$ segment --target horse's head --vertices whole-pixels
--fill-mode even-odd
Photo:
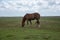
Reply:
[[[22,23],[22,27],[24,27],[24,25],[26,24]]]
[[[24,27],[26,19],[27,18],[23,17],[22,22],[22,27]]]

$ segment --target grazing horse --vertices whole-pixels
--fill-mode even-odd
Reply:
[[[22,22],[22,27],[24,27],[25,23],[25,21],[27,21],[27,25],[29,20],[30,24],[32,24],[31,20],[37,20],[36,23],[39,24],[40,24],[39,20],[40,18],[40,14],[36,12],[34,13],[28,14],[28,13],[23,17]]]

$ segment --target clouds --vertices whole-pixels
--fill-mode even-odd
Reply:
[[[33,9],[33,10],[36,9],[38,9],[36,8],[40,6],[36,4],[39,2],[34,0],[33,1],[31,0],[25,1],[27,0],[19,0],[17,1],[2,1],[0,4],[0,8],[2,8],[12,10],[13,9],[14,10],[27,11]]]
[[[23,7],[25,11],[26,7],[28,11],[29,8],[29,11],[31,7],[33,10],[35,6],[37,9],[41,8],[45,8],[50,7],[48,8],[52,7],[50,8],[54,7],[53,8],[57,5],[57,8],[60,4],[60,1],[58,0],[59,1],[55,0],[15,0],[17,1],[12,0],[14,1],[10,0],[8,1],[4,1],[0,2],[0,8],[1,8],[14,9],[15,10],[19,8],[21,10]],[[23,10],[22,9],[22,11],[23,11]]]
[[[5,7],[8,8],[12,7],[12,6],[16,8],[16,7],[25,6],[31,6],[29,7],[36,5],[38,5],[36,4],[40,1],[30,0],[26,1],[28,0],[19,0],[17,1],[2,1],[0,4]]]
[[[8,11],[12,10],[22,12],[42,12],[42,13],[46,11],[47,12],[53,12],[51,13],[56,12],[58,12],[60,9],[60,0],[1,0],[0,3],[0,10],[3,10],[1,11],[6,10],[10,10]],[[43,10],[45,11],[42,11]]]

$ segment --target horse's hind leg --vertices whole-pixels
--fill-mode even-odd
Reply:
[[[40,21],[38,19],[36,22],[37,25],[35,26],[40,27]]]

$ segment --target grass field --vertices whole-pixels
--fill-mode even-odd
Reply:
[[[27,23],[23,29],[21,26],[21,24],[22,18],[18,17],[0,17],[0,40],[60,40],[60,17],[41,17],[40,22],[42,23],[40,25],[42,26],[39,28],[35,26],[35,21],[31,21],[34,23],[31,25],[27,25]]]

